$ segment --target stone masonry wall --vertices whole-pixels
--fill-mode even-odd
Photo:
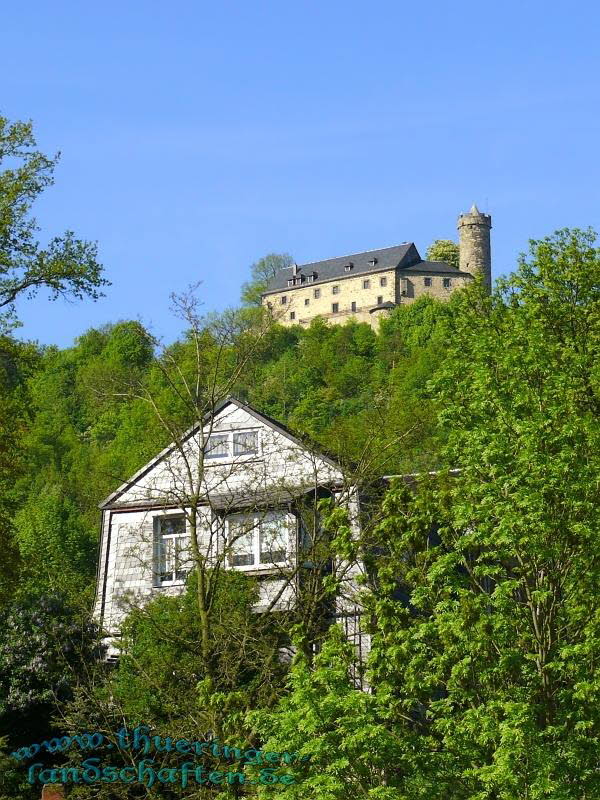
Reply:
[[[331,324],[344,324],[350,317],[376,327],[382,312],[370,313],[370,309],[382,302],[401,304],[410,303],[426,294],[446,301],[453,290],[463,287],[470,278],[466,276],[442,274],[411,274],[393,269],[364,275],[339,277],[335,280],[316,284],[307,284],[268,294],[263,297],[263,305],[271,304],[275,318],[283,326],[307,325],[318,315]],[[450,278],[450,288],[444,287],[444,278]],[[431,286],[424,285],[427,277],[431,282]],[[333,303],[338,303],[338,311],[333,310]],[[356,303],[356,311],[352,310],[352,302]],[[363,286],[368,280],[368,287]]]

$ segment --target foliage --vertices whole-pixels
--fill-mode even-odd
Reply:
[[[41,247],[36,238],[39,229],[35,220],[31,215],[31,206],[38,196],[53,183],[53,173],[59,157],[50,158],[37,150],[31,122],[12,122],[0,116],[0,163],[3,168],[0,174],[0,308],[10,314],[15,299],[24,293],[31,297],[42,287],[49,289],[53,297],[99,298],[101,287],[108,283],[102,276],[102,269],[97,260],[97,248],[95,244],[77,239],[72,231],[53,237],[46,247]],[[0,319],[8,321],[6,315]]]
[[[190,729],[195,725],[204,730],[214,730],[218,720],[231,714],[239,721],[239,708],[244,709],[258,705],[269,705],[278,688],[283,670],[278,657],[278,633],[267,616],[255,614],[252,610],[258,599],[258,588],[249,576],[242,573],[222,571],[217,582],[217,594],[212,607],[213,673],[218,676],[210,696],[203,696],[202,687],[206,674],[201,655],[196,595],[195,574],[190,575],[185,593],[175,597],[158,597],[142,609],[134,610],[129,616],[123,631],[122,654],[112,682],[112,693],[126,719],[147,721],[159,724],[179,722],[191,716]],[[202,697],[198,703],[198,686]]]
[[[59,594],[26,593],[17,597],[5,615],[0,633],[0,733],[10,734],[12,747],[17,740],[26,743],[51,731],[50,716],[57,703],[61,703],[71,698],[73,687],[84,674],[86,665],[97,660],[103,654],[98,644],[96,629],[87,616],[83,616],[67,604]]]
[[[35,347],[17,342],[9,337],[0,337],[0,533],[3,543],[4,574],[0,586],[0,609],[10,596],[18,576],[19,554],[15,539],[14,518],[21,498],[16,485],[17,480],[28,475],[28,467],[23,439],[23,435],[31,421],[30,400],[27,384],[28,379],[39,364],[38,353]]]
[[[242,285],[241,296],[242,304],[253,306],[261,306],[261,294],[266,290],[268,282],[272,278],[282,269],[288,268],[294,264],[294,259],[287,253],[280,254],[276,253],[270,253],[260,259],[251,265],[250,269],[251,273],[251,280]]]
[[[297,784],[290,786],[286,793],[289,798],[317,797],[321,800],[341,800],[350,796],[378,800],[396,800],[402,781],[403,744],[386,724],[385,699],[381,700],[378,694],[358,691],[352,680],[354,653],[336,625],[311,666],[300,650],[291,670],[289,680],[289,694],[283,698],[276,709],[251,713],[248,717],[265,741],[263,747],[268,750],[289,749],[298,752],[302,759],[295,769]]]
[[[459,269],[459,260],[460,256],[459,249],[459,245],[451,240],[439,239],[433,242],[427,249],[426,254],[426,258],[431,261],[442,261]]]
[[[291,797],[458,800],[585,799],[598,796],[600,622],[597,609],[600,574],[598,479],[600,444],[600,258],[593,233],[575,229],[533,243],[513,276],[499,282],[491,298],[476,284],[442,304],[428,297],[394,310],[377,331],[356,322],[329,327],[317,319],[307,329],[273,326],[265,337],[255,336],[260,309],[229,312],[188,330],[181,339],[159,352],[140,323],[123,322],[85,333],[71,349],[39,349],[3,338],[0,423],[0,525],[6,534],[8,565],[26,591],[26,599],[11,597],[16,578],[0,597],[7,623],[0,637],[0,731],[23,736],[37,707],[43,728],[61,687],[71,696],[65,723],[110,725],[123,716],[188,733],[210,727],[276,749],[297,748],[312,759],[297,769],[304,782],[287,790]],[[372,640],[368,676],[373,692],[356,692],[351,655],[335,627],[314,660],[301,645],[285,691],[277,620],[252,614],[256,588],[243,574],[221,575],[209,623],[211,648],[202,653],[194,581],[180,598],[164,596],[132,614],[125,629],[125,650],[112,674],[100,667],[82,683],[75,665],[66,683],[59,640],[75,636],[73,603],[88,604],[94,577],[98,501],[169,441],[169,431],[155,421],[158,407],[179,431],[202,406],[209,386],[226,387],[333,453],[364,477],[442,469],[433,480],[419,480],[417,493],[398,480],[383,500],[374,494],[361,541],[348,541],[346,521],[333,520],[339,558],[359,557],[364,562],[365,602]],[[52,620],[41,590],[69,595]],[[207,376],[196,395],[179,391],[197,373]]]
[[[364,601],[372,638],[368,678],[374,689],[373,707],[365,718],[355,711],[357,736],[377,742],[381,726],[396,748],[383,770],[379,792],[394,786],[395,797],[462,798],[470,800],[514,800],[518,798],[590,798],[598,796],[600,718],[598,713],[600,634],[597,601],[600,578],[598,475],[600,465],[598,393],[600,257],[592,232],[562,231],[531,246],[530,255],[521,259],[517,273],[501,283],[491,299],[477,285],[457,300],[448,354],[430,387],[440,402],[439,418],[447,433],[442,453],[447,465],[460,467],[461,473],[420,480],[416,493],[400,481],[391,489],[373,526],[365,530],[361,543],[367,579]],[[338,656],[327,665],[340,684],[326,683],[326,675],[300,670],[291,694],[263,724],[266,732],[290,731],[302,718],[312,724],[310,750],[321,757],[320,797],[369,796],[376,789],[356,782],[355,740],[343,738],[345,697],[350,702],[351,677]],[[385,745],[379,743],[371,752],[375,762]],[[332,724],[340,716],[340,730]]]

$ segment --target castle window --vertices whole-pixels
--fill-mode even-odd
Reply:
[[[424,286],[429,287],[431,287],[432,283],[432,279],[429,277],[425,277],[424,280]]]
[[[351,310],[352,312],[356,312],[357,308],[357,305],[355,301],[352,301],[351,304]]]
[[[287,296],[281,296],[281,304],[286,304],[287,302]]]
[[[451,279],[449,278],[444,278],[443,281],[443,287],[446,288],[450,288],[451,286]]]
[[[310,304],[310,300],[309,298],[305,298],[304,303],[305,306],[308,306]]]
[[[294,320],[296,315],[295,312],[290,312],[290,320]]]
[[[363,279],[363,289],[369,289],[370,287],[370,281],[369,279],[365,279],[364,281]]]
[[[339,309],[339,303],[332,303],[332,313],[338,313]]]
[[[383,303],[383,296],[378,296],[377,299],[377,304],[380,305]]]
[[[381,277],[380,280],[380,287],[386,287],[387,285],[387,277]]]
[[[351,262],[347,264],[344,267],[345,272],[350,272],[353,267],[353,265]]]
[[[332,287],[332,294],[336,295],[339,294],[339,286],[336,285]]]
[[[259,515],[255,514],[237,514],[229,516],[226,521],[227,529],[228,561],[230,566],[243,569],[257,567],[261,565],[274,565],[286,563],[290,541],[290,536],[292,525],[289,516],[282,512],[270,512]]]
[[[318,288],[314,290],[314,298],[316,299],[320,298],[321,294],[321,290]]]
[[[155,553],[155,563],[154,568],[156,585],[161,586],[179,584],[183,583],[191,566],[191,559],[189,551],[189,538],[186,531],[185,515],[156,517],[154,521]]]

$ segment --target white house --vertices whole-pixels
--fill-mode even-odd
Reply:
[[[127,610],[159,594],[182,592],[190,565],[190,498],[195,497],[198,510],[197,539],[204,553],[227,568],[246,571],[259,579],[260,601],[256,611],[288,607],[296,601],[298,555],[307,539],[314,535],[302,517],[307,508],[315,509],[318,498],[326,494],[347,505],[357,525],[357,493],[347,484],[341,467],[327,455],[310,449],[281,424],[236,399],[230,398],[220,403],[209,416],[149,462],[101,503],[102,519],[95,615],[110,639],[109,657],[116,654],[114,643]],[[346,564],[344,577],[348,590],[338,601],[335,616],[343,621],[350,636],[357,637],[357,607],[352,598],[358,566]]]

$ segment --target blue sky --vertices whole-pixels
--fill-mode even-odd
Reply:
[[[12,119],[32,118],[42,150],[63,152],[54,185],[37,204],[37,216],[45,234],[73,228],[81,237],[97,240],[111,285],[104,300],[73,305],[39,299],[19,303],[23,337],[65,346],[86,329],[120,319],[140,319],[169,341],[177,335],[180,324],[169,315],[169,294],[201,279],[206,311],[235,304],[251,263],[269,251],[289,251],[299,263],[413,240],[422,253],[434,238],[455,238],[456,217],[474,202],[493,215],[493,275],[509,272],[529,240],[567,226],[600,228],[599,7],[595,4],[501,3],[295,2],[110,2],[34,2],[8,5],[2,10],[2,114]]]

